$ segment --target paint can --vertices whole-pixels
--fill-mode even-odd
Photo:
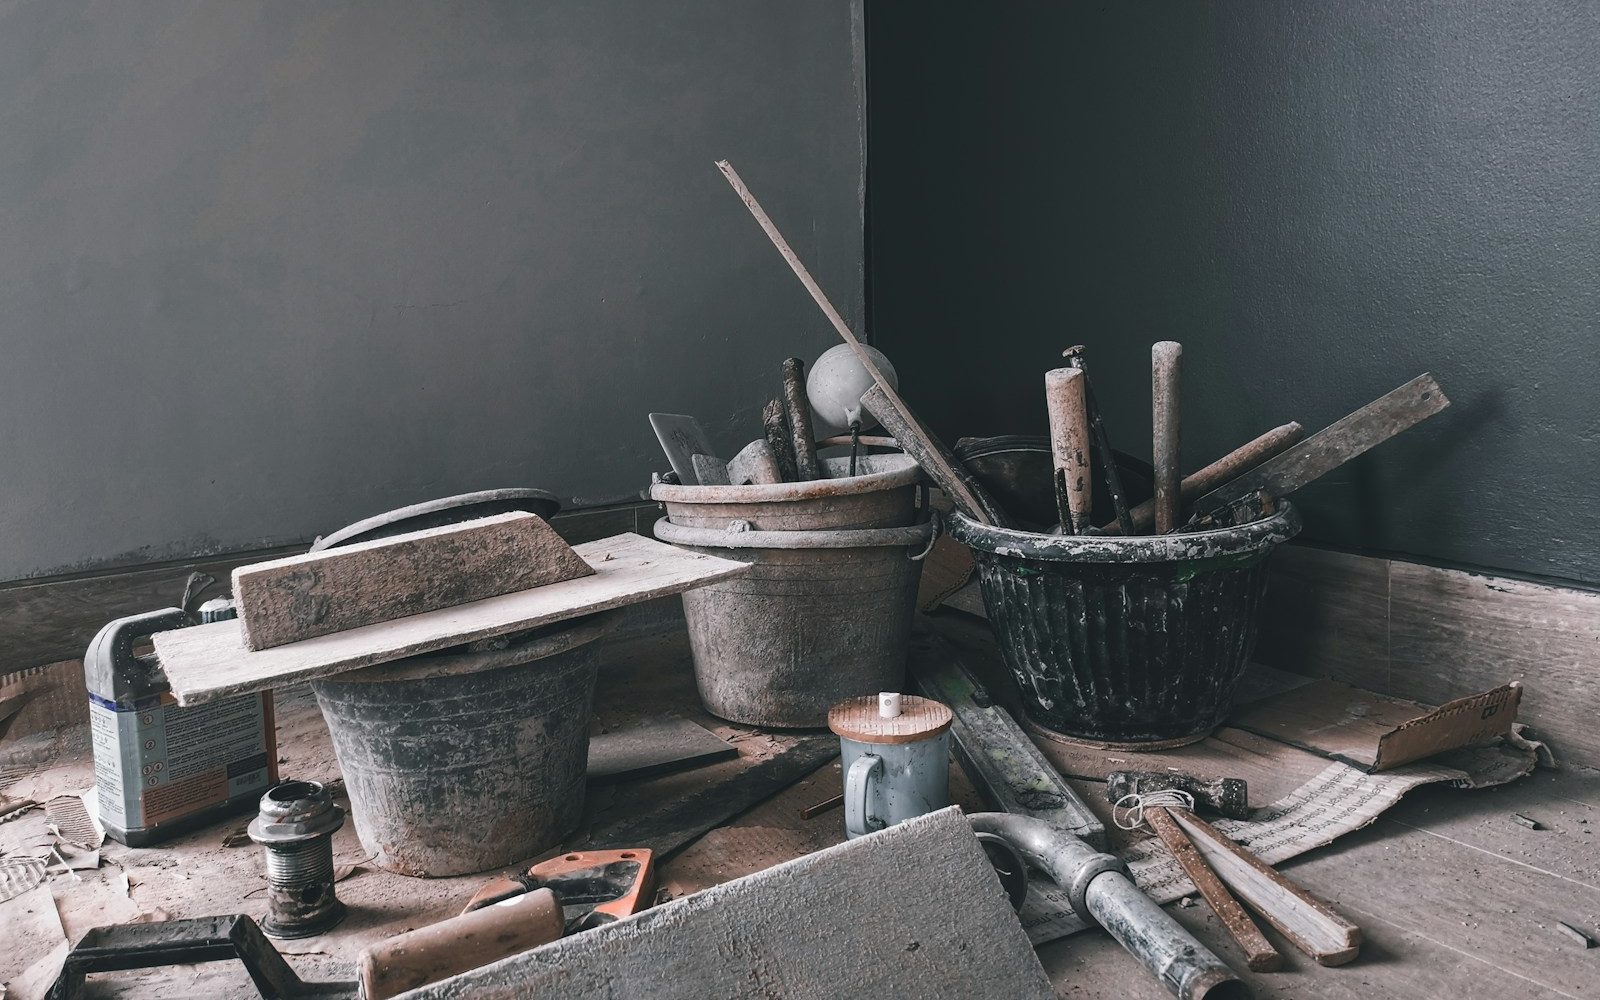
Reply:
[[[154,656],[134,656],[135,645],[155,633],[195,625],[193,617],[177,607],[112,620],[94,637],[84,657],[99,816],[108,836],[134,848],[158,842],[232,812],[253,811],[262,793],[278,782],[272,691],[249,694],[185,708],[179,707]],[[232,616],[215,602],[206,602],[206,620]]]
[[[854,839],[949,805],[949,731],[954,717],[951,709],[942,703],[918,696],[884,692],[877,695],[850,699],[833,706],[828,715],[829,728],[841,739],[841,765],[845,778],[844,809],[847,838]]]

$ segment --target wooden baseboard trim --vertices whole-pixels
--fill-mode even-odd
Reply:
[[[1259,662],[1307,675],[1330,677],[1381,693],[1437,704],[1515,680],[1525,687],[1520,718],[1551,743],[1559,759],[1600,768],[1600,732],[1593,724],[1594,705],[1600,705],[1600,593],[1521,581],[1391,559],[1289,545],[1274,555],[1256,652]]]

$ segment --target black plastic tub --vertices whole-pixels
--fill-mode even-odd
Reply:
[[[1043,735],[1125,749],[1159,749],[1203,739],[1221,722],[1253,647],[1269,557],[1276,546],[1298,533],[1301,521],[1292,506],[1284,503],[1275,514],[1242,526],[1163,536],[1055,536],[991,527],[953,513],[946,519],[951,536],[973,549],[989,620],[1005,659],[1019,685],[1026,722]]]

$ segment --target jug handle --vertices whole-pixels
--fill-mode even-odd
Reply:
[[[882,774],[883,758],[872,754],[862,754],[851,766],[847,775],[845,794],[845,817],[847,833],[852,836],[861,836],[886,826],[883,820],[870,814],[869,807],[871,786],[874,778]]]

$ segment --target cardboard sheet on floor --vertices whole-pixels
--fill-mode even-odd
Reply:
[[[1434,707],[1381,695],[1327,679],[1240,707],[1229,716],[1231,725],[1312,750],[1368,771],[1388,770],[1450,750],[1494,742],[1511,733],[1520,702],[1521,686],[1510,684]]]
[[[593,575],[256,651],[248,649],[238,619],[158,633],[153,638],[156,653],[179,705],[189,705],[276,687],[533,628],[688,590],[714,581],[747,573],[749,565],[688,551],[628,533],[574,546],[576,552],[596,571]]]

